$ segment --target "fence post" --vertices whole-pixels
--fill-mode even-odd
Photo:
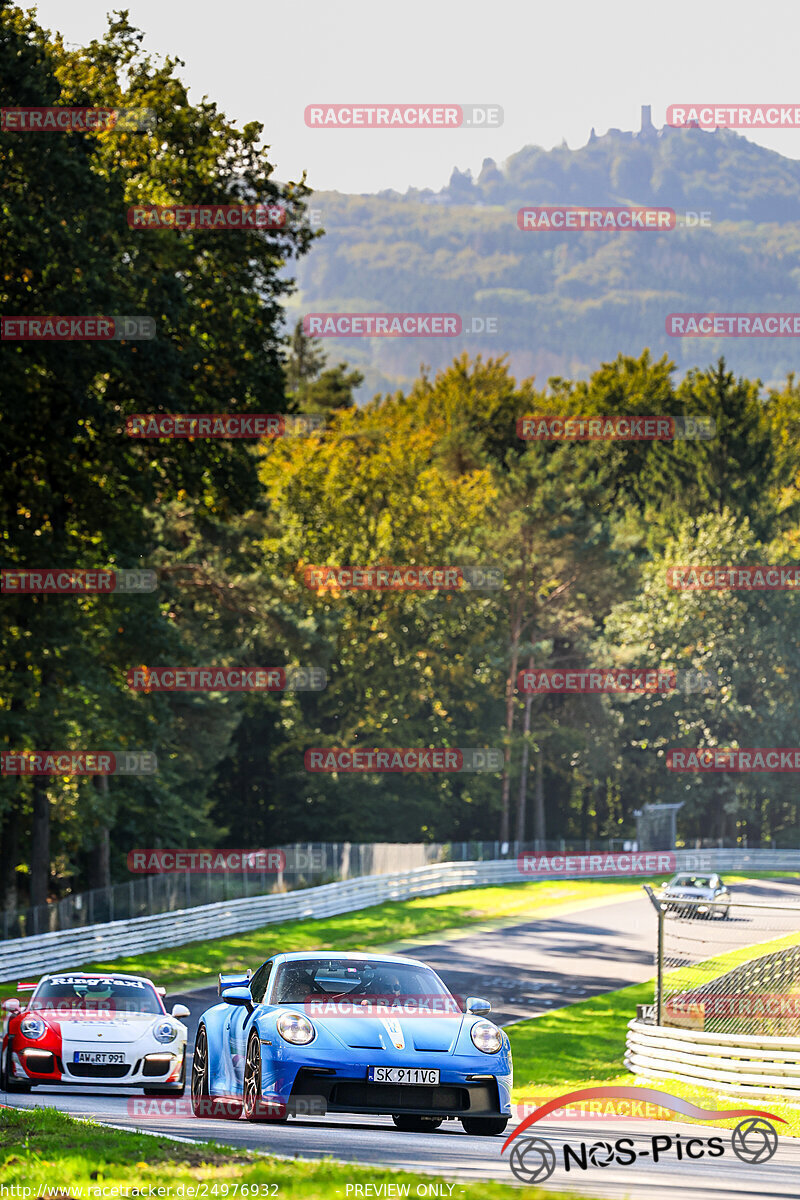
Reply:
[[[664,925],[665,911],[649,885],[645,884],[643,888],[657,912],[658,922],[657,955],[656,1011],[656,1024],[660,1027],[663,1023],[663,999],[664,937]]]

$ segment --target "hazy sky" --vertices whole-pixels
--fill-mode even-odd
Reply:
[[[676,0],[662,5],[632,0],[603,4],[593,0],[406,0],[401,4],[365,0],[118,0],[145,34],[149,50],[181,57],[193,102],[208,94],[236,123],[259,120],[280,179],[298,178],[305,168],[312,188],[359,192],[444,185],[454,166],[477,173],[485,156],[500,161],[526,144],[581,146],[593,125],[600,134],[610,127],[638,128],[640,105],[651,103],[654,123],[660,126],[669,103],[730,102],[799,103],[798,43],[800,7],[797,0]],[[303,122],[306,104],[351,102],[494,103],[504,108],[504,125],[494,130],[308,129]],[[43,26],[61,31],[68,42],[85,43],[105,30],[108,0],[40,0],[35,6]],[[800,130],[763,130],[746,136],[791,157],[800,159]]]

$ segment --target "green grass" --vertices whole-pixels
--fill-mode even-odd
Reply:
[[[654,981],[649,980],[516,1023],[507,1027],[514,1060],[514,1101],[521,1101],[527,1092],[545,1093],[547,1089],[570,1090],[612,1080],[619,1075],[624,1051],[627,1023],[636,1015],[636,1004],[653,1003]]]
[[[280,949],[360,950],[377,946],[381,948],[492,921],[528,920],[582,903],[595,903],[635,893],[640,881],[595,879],[562,881],[548,880],[462,890],[401,902],[390,902],[355,912],[318,920],[312,919],[269,925],[247,933],[191,943],[137,956],[87,964],[85,969],[122,971],[147,975],[171,992],[215,982],[218,971],[233,972],[258,965]]]
[[[175,1198],[177,1185],[207,1185],[206,1197],[231,1197],[243,1194],[275,1195],[282,1200],[345,1200],[347,1184],[409,1184],[408,1196],[415,1197],[417,1184],[434,1182],[436,1177],[381,1167],[353,1166],[332,1161],[286,1160],[211,1143],[196,1146],[138,1133],[108,1129],[99,1125],[75,1120],[52,1109],[21,1110],[0,1108],[0,1182],[29,1190],[10,1194],[25,1200],[42,1195],[44,1187],[58,1188],[63,1197],[101,1195],[99,1190],[89,1194],[87,1188],[103,1189],[103,1196],[110,1197],[114,1187],[126,1189],[117,1195],[130,1195],[133,1187],[169,1188],[162,1196]],[[503,1183],[480,1181],[474,1183],[456,1182],[451,1193],[453,1200],[519,1200],[519,1190]],[[566,1200],[568,1194],[527,1187],[526,1196],[533,1200]],[[493,1138],[486,1143],[499,1154],[502,1138]],[[298,1149],[302,1148],[302,1131],[298,1129]]]
[[[86,969],[127,971],[147,975],[172,992],[216,982],[217,972],[254,969],[279,949],[360,950],[379,947],[386,950],[395,946],[492,922],[500,924],[532,919],[577,905],[596,903],[640,892],[643,879],[577,879],[573,880],[540,880],[499,886],[457,890],[435,896],[382,904],[352,913],[316,920],[312,919],[269,925],[246,933],[192,943],[130,957],[85,964]],[[733,884],[757,877],[755,873],[747,877],[731,875],[727,878]],[[646,881],[654,886],[669,877],[658,876]],[[758,877],[776,877],[774,873],[763,872]]]
[[[800,931],[732,950],[689,966],[678,967],[664,974],[665,995],[668,989],[672,993],[692,990],[732,970],[736,967],[781,950],[796,946],[800,943]]]
[[[783,1117],[789,1124],[779,1127],[780,1136],[800,1137],[800,1109],[786,1102],[740,1097],[681,1081],[660,1079],[648,1080],[623,1070],[623,1060],[628,1022],[636,1016],[636,1004],[653,1003],[654,981],[650,980],[551,1012],[507,1027],[513,1053],[515,1086],[512,1097],[513,1103],[538,1102],[575,1090],[605,1084],[656,1088],[708,1108],[749,1107],[764,1109]],[[714,1122],[723,1127],[734,1127],[734,1120]]]

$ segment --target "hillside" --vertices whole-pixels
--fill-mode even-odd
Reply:
[[[653,129],[646,115],[638,134],[614,130],[579,149],[526,147],[500,167],[487,158],[477,179],[456,169],[444,189],[359,196],[317,191],[312,200],[326,234],[299,267],[297,311],[442,311],[498,317],[498,333],[443,339],[344,339],[326,342],[332,359],[345,357],[366,372],[365,394],[414,378],[421,362],[440,368],[465,349],[472,353],[507,352],[516,376],[586,375],[600,359],[614,358],[619,351],[638,354],[644,346],[669,355],[679,367],[708,363],[723,353],[735,370],[776,383],[799,363],[795,339],[673,339],[664,334],[664,317],[671,311],[792,311],[800,309],[800,163],[758,146],[732,131],[705,132],[698,129]],[[679,215],[679,225],[671,231],[629,233],[520,231],[515,220],[519,207],[541,204],[648,204],[672,207]],[[683,224],[685,211],[710,213],[707,227]]]

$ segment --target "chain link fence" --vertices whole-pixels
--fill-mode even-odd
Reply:
[[[736,899],[735,888],[728,902],[713,904],[707,900],[681,898],[679,906],[669,902],[664,893],[645,888],[658,913],[657,983],[654,1007],[643,1015],[657,1024],[718,1034],[773,1037],[800,1037],[800,899]]]
[[[203,906],[218,902],[296,890],[345,879],[403,871],[442,862],[488,861],[514,857],[523,852],[584,852],[622,848],[622,840],[558,840],[502,844],[498,841],[462,841],[443,843],[298,843],[277,848],[285,853],[287,869],[271,871],[176,872],[144,875],[107,887],[68,895],[49,904],[7,911],[0,914],[0,941]]]

